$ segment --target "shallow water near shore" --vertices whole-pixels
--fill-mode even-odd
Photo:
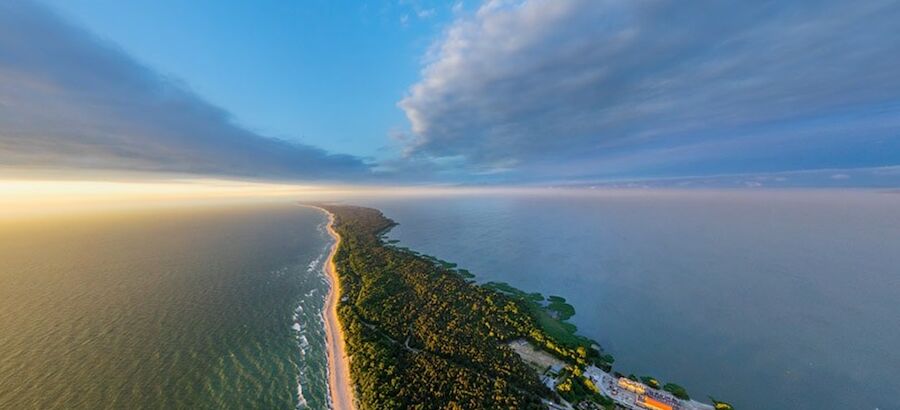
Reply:
[[[388,234],[402,245],[456,263],[475,274],[478,282],[505,281],[523,290],[563,296],[577,309],[574,321],[581,333],[600,342],[616,359],[615,369],[681,384],[696,398],[706,400],[707,394],[730,402],[742,409],[891,409],[900,395],[900,270],[900,195],[868,192],[617,192],[582,195],[467,195],[368,199],[360,202],[382,209],[387,216],[401,223]]]
[[[115,212],[101,215],[60,216],[26,222],[4,221],[0,227],[0,388],[0,409],[192,408],[203,409],[326,407],[327,379],[321,309],[328,286],[320,272],[330,240],[324,230],[326,218],[322,212],[289,204],[219,206]]]
[[[623,192],[585,195],[471,195],[383,198],[347,198],[343,202],[377,207],[401,224],[388,234],[405,246],[453,262],[475,274],[478,281],[504,281],[524,290],[564,296],[578,311],[571,321],[616,357],[615,369],[683,384],[696,399],[711,395],[747,409],[895,408],[900,369],[900,195],[865,192],[711,193]],[[327,404],[327,368],[321,310],[328,287],[321,271],[331,241],[324,229],[327,217],[318,210],[288,204],[202,207],[109,213],[101,216],[56,217],[26,222],[0,221],[0,375],[12,375],[0,383],[0,408],[31,409],[78,408],[324,408]]]

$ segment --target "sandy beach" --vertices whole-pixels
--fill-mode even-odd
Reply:
[[[340,284],[333,259],[340,243],[340,236],[333,230],[334,215],[326,210],[318,208],[328,214],[329,220],[327,227],[328,233],[334,238],[335,242],[329,254],[325,270],[331,285],[323,312],[325,324],[329,371],[329,389],[332,408],[338,410],[355,410],[355,404],[353,386],[349,371],[349,361],[344,346],[344,337],[338,315],[337,308],[340,295]]]

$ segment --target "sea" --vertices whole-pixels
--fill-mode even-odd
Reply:
[[[318,409],[327,408],[327,368],[321,311],[328,287],[321,270],[330,241],[324,229],[327,219],[321,211],[286,203],[282,204],[174,207],[170,209],[134,210],[0,222],[0,409]]]
[[[362,202],[381,209],[400,224],[388,234],[402,245],[453,262],[475,274],[477,282],[502,281],[526,291],[562,296],[577,309],[572,321],[582,334],[599,342],[616,360],[613,369],[624,374],[647,375],[684,386],[694,399],[709,402],[709,395],[746,410],[859,409],[900,409],[900,197],[899,193],[862,191],[557,191],[539,193],[370,198]]]
[[[868,191],[765,191],[545,190],[538,192],[392,194],[324,199],[377,207],[400,224],[387,235],[402,245],[456,263],[474,273],[478,282],[503,281],[524,290],[565,297],[577,309],[572,323],[616,357],[614,369],[625,374],[648,375],[684,386],[698,401],[713,396],[743,409],[900,409],[900,194]],[[200,205],[0,221],[0,409],[320,409],[328,407],[326,356],[321,312],[328,286],[321,269],[332,241],[324,230],[327,219],[322,212],[288,202],[250,205]]]

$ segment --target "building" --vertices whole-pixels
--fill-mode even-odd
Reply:
[[[644,408],[652,410],[673,410],[673,407],[671,405],[664,403],[646,395],[643,395],[639,397],[637,404]]]
[[[556,378],[548,375],[545,375],[541,377],[541,382],[546,385],[546,386],[552,390],[555,390],[556,384]]]
[[[618,379],[618,386],[623,389],[630,391],[637,394],[642,395],[647,391],[644,385],[638,382],[633,381],[629,379],[623,377]]]

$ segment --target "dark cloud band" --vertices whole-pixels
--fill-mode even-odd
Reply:
[[[139,64],[122,51],[65,22],[43,7],[28,1],[13,0],[0,3],[0,165],[17,167],[80,169],[116,169],[142,171],[157,171],[302,180],[344,180],[366,178],[371,166],[357,157],[331,154],[314,147],[264,137],[236,125],[228,113],[208,103],[181,85]]]
[[[900,122],[900,30],[900,2],[884,0],[850,2],[835,0],[785,2],[716,0],[687,3],[675,1],[533,0],[490,0],[472,15],[459,18],[438,42],[420,80],[399,104],[411,122],[412,137],[407,150],[411,157],[463,159],[469,168],[483,172],[506,172],[510,179],[588,178],[609,175],[721,173],[900,164],[900,147],[894,126]]]

